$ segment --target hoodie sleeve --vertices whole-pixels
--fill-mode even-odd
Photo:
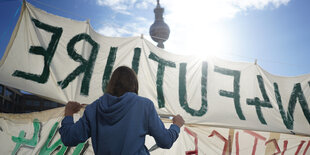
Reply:
[[[67,146],[74,146],[78,145],[78,144],[86,141],[90,136],[90,129],[89,122],[87,119],[86,115],[86,111],[85,109],[84,114],[75,124],[72,116],[67,116],[62,120],[61,127],[59,130],[60,136],[61,134],[61,139],[64,145]]]
[[[153,104],[152,102],[151,105],[149,109],[148,124],[148,131],[150,136],[153,136],[156,142],[157,146],[168,149],[172,147],[173,143],[175,142],[179,135],[180,129],[177,125],[173,124],[169,126],[171,127],[168,129],[166,129],[163,123],[160,119],[157,113]]]

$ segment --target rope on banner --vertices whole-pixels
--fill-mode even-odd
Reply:
[[[239,58],[243,58],[247,59],[254,60],[255,65],[257,65],[258,60],[269,63],[273,63],[287,65],[294,66],[298,67],[300,65],[296,64],[289,63],[278,61],[276,61],[264,59],[260,59],[251,57],[243,56],[238,54],[234,54],[230,53],[231,54],[225,53],[221,53],[228,56],[234,56]]]
[[[84,20],[88,19],[87,18],[73,13],[69,11],[55,7],[51,5],[49,5],[45,3],[41,2],[37,0],[31,0],[45,6],[51,8],[64,12],[64,13],[78,17]]]

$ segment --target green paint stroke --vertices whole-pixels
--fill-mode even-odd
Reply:
[[[174,62],[165,60],[159,57],[153,53],[151,52],[149,56],[150,59],[155,61],[158,62],[157,77],[156,75],[157,81],[156,79],[157,90],[157,94],[158,104],[159,108],[161,108],[165,107],[165,103],[163,89],[163,84],[164,74],[165,68],[166,66],[176,68],[176,64]]]
[[[59,138],[55,143],[50,146],[50,144],[54,138],[58,130],[58,122],[56,122],[53,126],[49,133],[48,137],[44,144],[40,150],[39,154],[41,155],[50,154],[54,154],[54,152],[59,151],[55,154],[58,155],[62,155],[66,154],[69,150],[71,148],[66,147]],[[23,130],[20,132],[18,137],[12,136],[12,141],[16,143],[16,145],[13,151],[12,150],[12,155],[16,155],[22,146],[32,147],[34,148],[37,144],[39,140],[39,136],[41,127],[41,125],[38,119],[34,119],[33,123],[34,129],[34,131],[32,139],[25,139],[26,134]],[[82,153],[85,152],[89,145],[88,141],[86,141],[86,142],[78,144],[75,149],[73,153],[73,155],[77,155]]]
[[[61,139],[58,139],[55,143],[51,145],[51,143],[53,140],[55,136],[58,131],[58,126],[59,122],[56,122],[53,126],[49,133],[48,137],[44,144],[40,150],[39,155],[52,154],[53,154],[57,151],[56,155],[63,155],[70,151],[70,147],[65,146],[62,142]],[[73,155],[77,155],[80,154],[85,151],[88,147],[89,145],[87,140],[86,142],[78,144],[75,148]]]
[[[28,52],[37,55],[42,55],[44,58],[44,65],[42,74],[40,75],[35,74],[31,73],[27,73],[22,71],[17,70],[11,75],[33,81],[44,84],[48,81],[49,76],[50,72],[50,68],[49,67],[55,52],[57,48],[58,43],[63,31],[61,27],[56,27],[43,23],[36,19],[32,18],[33,23],[34,21],[35,26],[48,32],[53,33],[47,49],[42,48],[44,47],[38,46],[31,46]]]
[[[297,100],[298,97],[298,102],[300,103],[303,113],[307,120],[310,125],[310,113],[308,105],[303,92],[301,88],[301,84],[299,83],[297,83],[295,84],[289,100],[287,114],[284,113],[286,113],[283,107],[283,106],[279,90],[278,85],[277,83],[274,83],[274,87],[275,95],[279,109],[283,122],[285,125],[287,129],[293,130],[294,126],[294,113]]]
[[[25,139],[26,134],[25,131],[21,130],[18,137],[12,136],[12,141],[16,143],[16,145],[13,151],[12,150],[12,155],[18,154],[17,153],[22,146],[35,147],[37,144],[39,140],[39,137],[41,125],[37,119],[34,119],[33,122],[34,131],[33,135],[31,139]]]
[[[88,96],[89,92],[89,86],[95,62],[98,52],[100,45],[91,38],[88,34],[83,33],[75,36],[70,40],[67,46],[67,52],[70,57],[75,61],[81,63],[80,65],[62,81],[57,82],[61,87],[62,89],[66,88],[69,84],[71,82],[79,75],[84,72],[84,75],[80,92],[80,94]],[[86,61],[81,55],[77,53],[74,47],[76,43],[77,43],[82,40],[84,40],[88,42],[92,47],[92,49],[89,57]]]
[[[139,66],[140,57],[141,53],[141,48],[135,48],[134,50],[134,54],[132,64],[132,69],[136,72],[134,73],[138,74]]]
[[[207,103],[207,72],[208,66],[207,62],[203,62],[202,67],[201,87],[201,92],[202,100],[201,107],[198,111],[193,109],[188,106],[187,98],[186,83],[186,68],[187,64],[185,63],[180,63],[179,80],[179,101],[181,106],[185,111],[189,113],[193,116],[203,116],[207,111],[208,106]]]
[[[111,47],[110,50],[108,58],[104,72],[104,74],[102,80],[102,88],[103,92],[105,92],[106,88],[111,76],[113,67],[115,62],[117,50],[117,47]]]
[[[49,133],[48,137],[44,144],[41,148],[39,154],[40,155],[50,154],[58,150],[59,150],[57,154],[57,155],[61,155],[65,153],[68,147],[65,146],[60,139],[55,142],[54,144],[50,145],[50,144],[57,132],[59,122],[56,122],[53,126]]]
[[[260,101],[258,97],[256,97],[253,99],[247,99],[246,101],[248,105],[254,105],[256,109],[256,112],[260,122],[262,123],[260,124],[264,124],[267,125],[267,124],[263,116],[263,114],[261,108],[262,107],[272,108],[272,106],[271,104],[265,88],[263,79],[261,75],[257,75],[257,78],[260,90],[262,95],[264,99],[264,101]]]
[[[78,144],[75,149],[72,155],[77,155],[84,154],[84,153],[88,147],[89,145],[88,141],[86,141],[86,142]]]
[[[226,68],[222,68],[217,66],[215,66],[214,71],[222,74],[232,76],[234,77],[233,86],[234,91],[232,92],[231,92],[224,90],[220,90],[219,93],[221,96],[230,97],[228,98],[233,98],[234,100],[235,109],[240,120],[245,120],[245,118],[242,111],[240,103],[240,71],[227,69]]]

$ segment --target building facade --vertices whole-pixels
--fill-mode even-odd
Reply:
[[[24,93],[22,91],[3,85],[0,84],[0,112],[5,113],[26,113],[39,111],[46,110],[58,107],[61,107],[65,105],[55,102],[51,101],[35,95]]]

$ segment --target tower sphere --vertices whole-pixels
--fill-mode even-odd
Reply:
[[[157,0],[157,5],[155,9],[154,10],[155,16],[155,20],[153,24],[151,26],[149,32],[152,39],[153,40],[159,44],[157,46],[161,48],[165,48],[164,47],[163,41],[164,42],[169,38],[170,30],[168,26],[164,21],[163,16],[164,8],[160,7],[159,0]]]

